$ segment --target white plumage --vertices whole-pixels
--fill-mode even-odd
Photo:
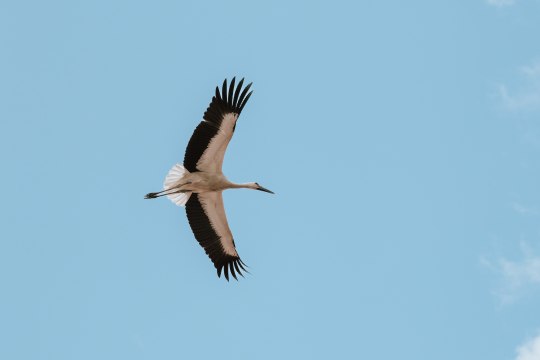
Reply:
[[[188,171],[180,164],[175,164],[171,169],[167,175],[164,182],[163,189],[165,190],[174,189],[177,184],[181,183],[181,179]],[[181,192],[172,194],[166,196],[178,206],[185,206],[191,194],[192,193],[186,192]]]
[[[147,194],[145,198],[154,198],[166,195],[177,205],[186,207],[187,217],[195,237],[213,262],[219,277],[223,269],[225,279],[229,280],[229,271],[236,280],[238,274],[242,275],[242,270],[246,272],[244,265],[237,252],[232,233],[228,225],[222,198],[222,190],[234,188],[245,188],[274,193],[254,182],[241,184],[232,183],[222,174],[222,166],[225,152],[236,128],[236,123],[241,112],[252,93],[248,93],[251,83],[242,89],[243,78],[235,89],[235,77],[227,88],[227,80],[224,80],[221,93],[216,86],[216,92],[200,123],[195,130],[187,146],[183,165],[179,164],[174,165],[165,178],[163,191]]]

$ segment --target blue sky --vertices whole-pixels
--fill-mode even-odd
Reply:
[[[0,150],[3,171],[0,240],[0,358],[7,359],[378,359],[456,359],[531,360],[540,358],[540,226],[540,43],[540,1],[532,0],[417,1],[334,2],[166,1],[21,1],[0,3]],[[228,283],[220,278],[191,234],[183,209],[166,200],[143,201],[144,193],[159,190],[169,167],[182,160],[185,146],[208,104],[216,85],[235,75],[254,81],[254,93],[244,110],[225,159],[224,172],[234,182],[256,181],[276,192],[275,196],[243,190],[225,192],[225,204],[239,253],[251,269],[251,276]]]

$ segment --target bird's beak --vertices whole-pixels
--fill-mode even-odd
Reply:
[[[274,194],[274,192],[259,185],[260,186],[256,189],[258,190],[266,192],[273,194]]]

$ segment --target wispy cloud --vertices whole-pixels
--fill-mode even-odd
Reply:
[[[519,89],[515,90],[510,90],[506,84],[502,84],[498,86],[499,95],[502,100],[505,107],[511,110],[540,109],[540,61],[538,61],[528,66],[524,66],[520,68],[520,73],[523,80]]]
[[[522,72],[528,76],[533,77],[539,77],[540,75],[540,61],[537,61],[536,63],[531,66],[525,66],[521,68]]]
[[[500,258],[494,261],[484,257],[481,260],[482,264],[492,270],[500,276],[498,288],[493,292],[501,300],[502,304],[508,304],[514,302],[532,288],[540,285],[540,255],[536,255],[529,245],[522,243],[521,245],[522,255],[522,259],[518,260],[511,260],[504,258]]]
[[[515,110],[535,108],[540,106],[540,89],[532,89],[528,91],[523,91],[516,93],[510,93],[506,85],[499,85],[499,93],[502,99],[505,106],[509,109]]]
[[[533,338],[528,340],[521,345],[516,349],[517,355],[515,360],[536,360],[540,359],[540,334]]]
[[[499,7],[509,6],[515,4],[516,1],[514,0],[486,0],[486,2],[490,5],[496,6]]]
[[[513,210],[522,215],[536,216],[540,216],[540,211],[537,209],[533,207],[527,206],[517,202],[513,202],[512,205]]]

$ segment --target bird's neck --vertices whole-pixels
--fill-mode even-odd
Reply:
[[[244,188],[255,189],[256,187],[257,186],[253,183],[242,183],[238,184],[234,183],[230,183],[230,188]]]

